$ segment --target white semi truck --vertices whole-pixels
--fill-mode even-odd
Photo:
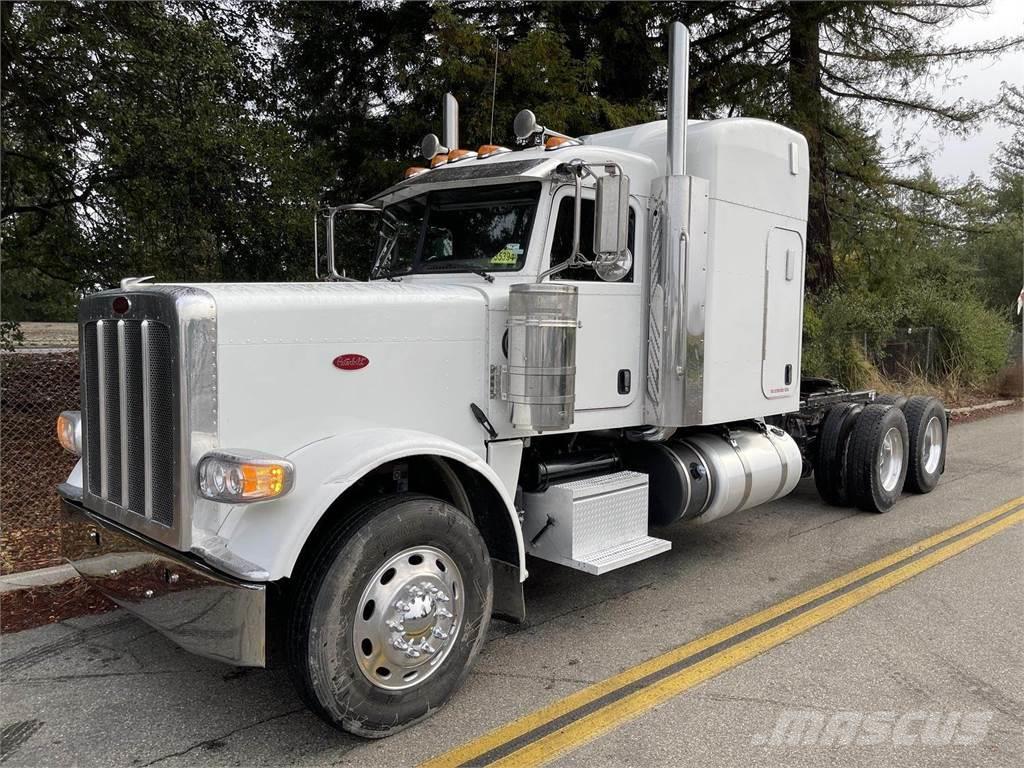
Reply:
[[[85,298],[80,306],[81,410],[60,414],[58,438],[82,459],[62,486],[64,554],[88,582],[191,652],[256,668],[282,657],[305,701],[329,722],[357,734],[377,738],[425,717],[449,698],[467,674],[494,614],[522,621],[529,555],[598,575],[669,550],[657,528],[685,520],[704,522],[786,496],[811,471],[826,501],[883,513],[905,488],[927,493],[944,470],[947,418],[941,403],[924,397],[896,403],[800,376],[808,180],[807,144],[801,134],[756,118],[686,121],[688,32],[677,23],[671,28],[668,119],[574,139],[539,125],[530,111],[519,113],[514,130],[528,148],[459,148],[455,100],[446,97],[444,131],[422,143],[430,163],[365,203],[326,209],[325,281],[288,284],[156,284],[134,279]],[[379,241],[370,281],[343,278],[334,261],[334,222],[338,215],[375,216]]]

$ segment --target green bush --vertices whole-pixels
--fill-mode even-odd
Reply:
[[[985,386],[1006,361],[1011,326],[1000,313],[989,308],[973,293],[956,294],[950,286],[928,281],[912,280],[884,291],[869,291],[862,289],[836,290],[818,299],[809,299],[805,308],[803,363],[803,374],[835,378],[848,387],[865,387],[877,375],[868,357],[878,354],[895,329],[933,327],[937,330],[940,341],[934,377],[968,386]]]

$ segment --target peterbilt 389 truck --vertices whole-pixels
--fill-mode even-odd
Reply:
[[[456,102],[446,96],[442,136],[424,139],[425,164],[371,200],[319,212],[318,282],[282,284],[154,284],[139,278],[86,297],[80,306],[81,410],[60,414],[57,436],[82,459],[59,491],[64,501],[64,554],[88,582],[188,650],[233,664],[259,667],[281,658],[305,701],[327,721],[362,736],[382,736],[427,716],[457,690],[483,643],[492,614],[516,621],[526,616],[522,587],[532,556],[598,576],[669,550],[658,530],[683,521],[699,524],[781,498],[811,473],[826,502],[877,512],[889,510],[903,490],[929,492],[944,469],[947,420],[942,404],[925,397],[896,402],[800,375],[808,182],[807,144],[801,134],[758,119],[687,120],[687,31],[672,25],[667,120],[574,138],[540,125],[526,109],[514,121],[524,148],[459,148]],[[372,216],[378,242],[369,281],[347,279],[336,267],[334,233],[337,216]]]

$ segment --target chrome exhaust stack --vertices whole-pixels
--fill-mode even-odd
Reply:
[[[683,176],[686,172],[687,131],[689,74],[689,31],[681,22],[673,22],[669,29],[669,80],[667,106],[667,156],[668,176]]]
[[[652,221],[652,266],[648,298],[649,316],[647,340],[647,389],[645,401],[645,422],[652,428],[630,434],[635,440],[656,442],[666,440],[676,428],[703,424],[704,336],[708,265],[707,254],[708,181],[687,175],[687,138],[689,70],[689,32],[682,23],[674,22],[669,27],[669,83],[668,87],[665,176],[655,181],[654,197],[658,202]]]
[[[458,110],[458,103],[454,95],[449,92],[444,95],[442,107],[442,144],[450,150],[459,149]]]

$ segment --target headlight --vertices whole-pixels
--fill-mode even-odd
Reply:
[[[215,451],[205,455],[200,461],[198,467],[199,488],[202,495],[211,500],[232,503],[245,503],[276,498],[284,495],[291,489],[294,482],[294,465],[287,460],[253,451]]]
[[[64,411],[58,417],[56,424],[57,439],[61,446],[70,452],[78,456],[82,456],[82,427],[80,411]]]

